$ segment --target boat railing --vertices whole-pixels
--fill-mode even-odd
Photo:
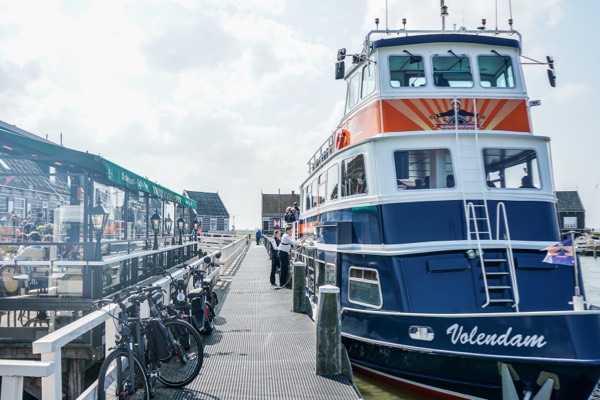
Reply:
[[[416,34],[421,35],[448,34],[463,34],[483,36],[517,36],[520,43],[522,39],[521,35],[518,31],[514,30],[483,29],[469,30],[462,28],[449,30],[409,30],[405,29],[385,30],[373,30],[368,33],[365,39],[365,49],[369,49],[372,45],[372,42],[381,38],[373,39],[372,35],[383,35],[387,36],[394,35],[398,36],[402,35],[407,36]],[[365,51],[365,55],[369,53]]]
[[[509,226],[507,216],[505,205],[502,201],[497,204],[497,210],[496,214],[497,218],[496,223],[496,240],[501,240],[500,233],[500,224],[502,221],[505,231],[505,238],[503,238],[506,242],[508,266],[513,289],[514,301],[514,306],[518,312],[519,311],[520,297],[519,295],[518,284],[516,276],[516,271]]]
[[[308,172],[311,173],[314,171],[323,163],[334,153],[335,147],[335,137],[336,135],[334,131],[328,138],[319,148],[308,161]]]

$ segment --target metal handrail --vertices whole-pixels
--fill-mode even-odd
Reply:
[[[514,263],[514,258],[510,233],[505,205],[503,202],[499,202],[497,205],[496,240],[500,240],[500,217],[502,214],[502,221],[504,224],[506,237],[507,247],[507,251],[510,275],[512,284],[513,284],[514,306],[517,312],[519,311],[520,296],[519,295],[518,284],[516,276],[516,269]]]

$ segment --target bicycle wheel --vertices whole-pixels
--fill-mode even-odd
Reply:
[[[150,393],[148,383],[143,365],[135,354],[134,357],[134,365],[133,370],[135,383],[131,380],[129,364],[129,356],[127,351],[123,349],[119,349],[110,353],[103,362],[99,374],[97,392],[97,396],[99,400],[123,399],[142,400],[150,400]]]
[[[177,344],[174,356],[169,363],[162,363],[159,372],[159,381],[169,387],[179,388],[189,384],[199,373],[203,363],[204,351],[203,341],[195,328],[190,324],[182,320],[178,319],[164,322],[165,327],[171,332]]]

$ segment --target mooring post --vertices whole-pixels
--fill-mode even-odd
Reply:
[[[302,262],[294,262],[293,267],[293,280],[292,284],[293,292],[293,312],[298,313],[307,313],[306,282],[306,265]]]
[[[340,291],[338,287],[330,285],[326,285],[319,288],[317,331],[316,374],[322,376],[342,375],[342,357],[340,305]]]

